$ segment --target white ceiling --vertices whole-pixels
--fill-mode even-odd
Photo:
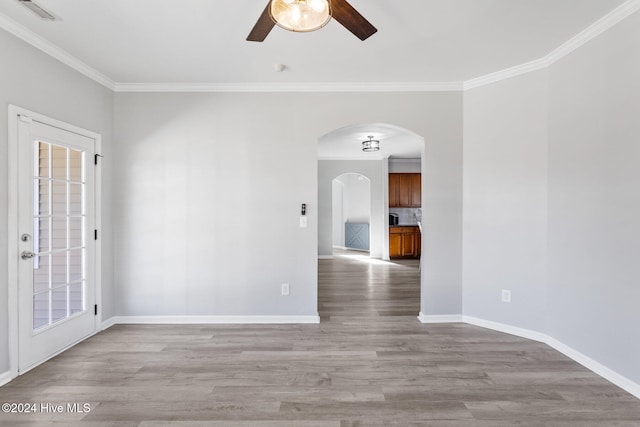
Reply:
[[[317,147],[318,158],[322,160],[342,160],[346,159],[353,160],[377,160],[390,157],[395,158],[421,158],[424,142],[423,138],[405,129],[390,124],[380,123],[368,123],[349,126],[332,131],[319,139]],[[362,142],[369,139],[369,135],[380,142],[380,150],[376,152],[362,152]]]
[[[275,27],[264,43],[248,42],[244,40],[268,1],[261,0],[35,0],[63,19],[58,22],[43,22],[15,0],[1,0],[0,13],[55,45],[117,83],[334,83],[461,82],[544,57],[556,48],[620,5],[625,0],[405,0],[401,2],[386,0],[348,0],[380,31],[362,43],[334,20],[314,33],[291,33]],[[276,62],[288,66],[279,74],[272,69]]]
[[[290,33],[275,26],[264,43],[246,42],[246,37],[268,2],[259,0],[34,0],[62,20],[55,22],[43,21],[15,0],[1,0],[0,5],[0,25],[111,88],[158,84],[193,90],[210,85],[222,87],[293,87],[297,84],[316,87],[358,87],[369,84],[373,87],[399,87],[426,86],[460,88],[463,82],[543,58],[621,5],[624,0],[347,0],[378,28],[378,32],[363,43],[334,20],[321,30],[310,33]],[[318,158],[325,159],[420,158],[424,143],[421,137],[383,122],[349,126],[332,132],[319,139]],[[361,144],[370,134],[381,141],[381,151],[374,153],[362,153]],[[273,64],[285,64],[284,72],[276,72]]]

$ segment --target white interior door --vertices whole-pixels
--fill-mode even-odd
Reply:
[[[21,115],[18,121],[17,152],[18,252],[18,371],[22,373],[96,331],[94,308],[96,288],[94,279],[95,249],[94,157],[96,141],[92,138],[37,121]]]

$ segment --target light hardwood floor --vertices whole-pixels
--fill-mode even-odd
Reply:
[[[0,414],[0,426],[46,425],[67,426],[198,426],[316,427],[335,426],[461,426],[496,427],[520,425],[533,426],[640,426],[640,401],[543,344],[463,324],[422,325],[416,318],[419,311],[418,261],[388,263],[367,260],[356,253],[343,252],[336,259],[319,261],[319,309],[322,320],[321,325],[213,325],[168,326],[116,325],[0,388],[0,402],[91,403],[90,413]]]

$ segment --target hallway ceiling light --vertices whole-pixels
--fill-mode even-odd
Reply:
[[[362,151],[367,152],[372,152],[379,151],[380,149],[380,142],[379,140],[375,140],[374,141],[373,136],[368,136],[369,140],[362,142]]]

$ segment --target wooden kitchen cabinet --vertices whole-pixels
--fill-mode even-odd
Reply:
[[[389,181],[388,185],[389,197],[389,207],[398,207],[399,203],[399,196],[400,178],[400,174],[390,173],[388,176]]]
[[[421,208],[421,174],[415,173],[410,175],[410,201],[411,207],[416,208]]]
[[[389,232],[389,250],[390,258],[394,259],[403,258],[420,258],[421,238],[420,231],[417,226],[400,226],[398,227],[390,227]]]
[[[389,208],[421,208],[421,174],[417,173],[389,173]]]
[[[395,232],[390,228],[389,239],[389,255],[391,259],[397,258],[401,258],[402,256],[403,238],[403,234]]]

